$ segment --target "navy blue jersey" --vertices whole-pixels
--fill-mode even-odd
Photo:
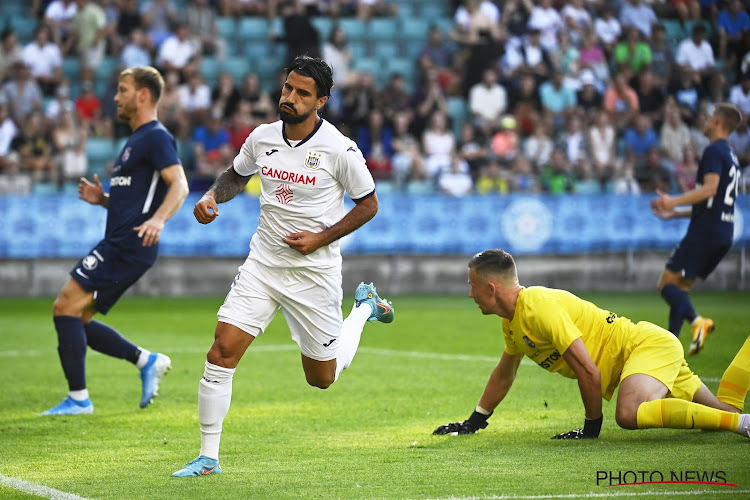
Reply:
[[[719,175],[720,179],[716,195],[692,206],[689,232],[709,236],[718,240],[717,242],[731,243],[733,234],[734,212],[735,201],[737,197],[741,174],[738,159],[726,140],[720,139],[715,141],[706,148],[700,161],[697,176],[697,184],[702,186],[706,174],[715,173]]]
[[[134,228],[152,217],[164,200],[168,187],[161,177],[160,172],[164,168],[180,163],[174,137],[159,121],[153,121],[138,127],[126,142],[116,160],[111,178],[105,240],[114,245],[137,261],[153,264],[157,257],[158,245],[144,247]]]

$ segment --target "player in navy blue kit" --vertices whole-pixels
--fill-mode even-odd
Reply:
[[[70,393],[62,402],[40,415],[69,415],[93,413],[94,408],[89,398],[85,374],[85,359],[87,346],[105,354],[130,361],[139,368],[142,385],[141,409],[146,407],[157,393],[161,379],[171,366],[170,358],[162,354],[152,353],[131,343],[110,326],[92,319],[95,313],[106,314],[124,292],[154,264],[158,251],[158,242],[166,221],[178,211],[188,193],[187,181],[177,153],[175,140],[169,131],[157,120],[156,107],[164,86],[163,78],[155,68],[139,67],[125,70],[120,74],[117,93],[114,98],[120,118],[127,119],[133,132],[118,156],[113,169],[109,194],[105,193],[96,174],[92,183],[82,177],[79,184],[79,198],[108,209],[105,237],[89,254],[78,262],[70,273],[71,277],[61,290],[54,304],[53,316],[58,338],[58,351]]]
[[[691,322],[692,338],[689,354],[697,354],[703,347],[706,336],[714,329],[714,320],[698,315],[689,298],[688,292],[697,277],[705,279],[714,269],[731,248],[734,228],[734,206],[738,193],[741,172],[737,157],[728,144],[727,138],[743,119],[738,107],[725,103],[716,104],[714,111],[706,123],[703,132],[711,141],[700,161],[695,188],[676,196],[670,196],[660,192],[658,197],[651,201],[652,209],[657,216],[663,219],[691,217],[687,233],[671,254],[658,284],[661,295],[670,307],[669,330],[678,337],[684,320]],[[686,209],[676,209],[683,205],[692,205]]]

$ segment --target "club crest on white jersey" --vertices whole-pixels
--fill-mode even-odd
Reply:
[[[311,169],[315,170],[320,166],[322,154],[317,152],[312,151],[308,151],[307,156],[305,162],[305,167]]]

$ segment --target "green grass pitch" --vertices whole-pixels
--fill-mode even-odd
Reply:
[[[221,453],[222,475],[181,479],[169,476],[199,453],[197,389],[222,297],[181,299],[125,298],[104,319],[137,344],[171,355],[174,368],[163,381],[161,394],[148,409],[139,410],[140,384],[137,370],[128,363],[88,351],[87,374],[95,415],[74,417],[36,417],[66,394],[51,317],[52,299],[0,299],[0,361],[3,378],[0,390],[0,480],[0,498],[34,498],[13,488],[13,481],[24,481],[86,498],[121,499],[229,499],[233,498],[414,499],[631,497],[750,498],[750,441],[735,434],[670,430],[624,431],[614,423],[614,402],[604,404],[605,419],[600,440],[555,442],[550,436],[582,425],[584,412],[576,383],[523,362],[513,388],[484,431],[472,436],[431,436],[434,427],[470,415],[503,348],[499,317],[484,317],[469,297],[392,297],[398,314],[393,325],[367,324],[354,364],[326,391],[306,386],[298,352],[280,315],[248,351],[235,373],[232,406],[224,425]],[[694,293],[696,308],[716,320],[717,328],[701,354],[687,360],[694,371],[715,391],[722,373],[750,331],[748,313],[749,293]],[[668,309],[656,292],[648,293],[580,294],[605,308],[634,319],[665,323]],[[713,473],[738,487],[692,484],[658,484],[609,487],[607,481],[597,482],[597,473],[647,472],[646,481],[660,479],[652,473]],[[686,348],[690,337],[687,326],[680,337]]]

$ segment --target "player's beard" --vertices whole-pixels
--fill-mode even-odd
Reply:
[[[135,99],[131,99],[133,100],[126,102],[122,102],[118,107],[118,117],[124,120],[128,120],[135,114],[136,110],[136,106]]]
[[[294,125],[302,123],[310,117],[314,110],[312,109],[306,113],[301,115],[297,114],[293,114],[286,110],[287,106],[279,105],[278,111],[281,120],[286,124]]]

